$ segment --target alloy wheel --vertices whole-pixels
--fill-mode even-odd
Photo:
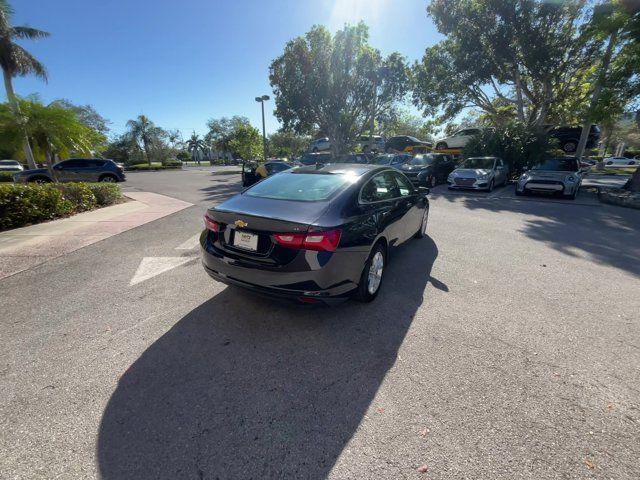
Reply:
[[[371,295],[375,294],[379,287],[381,282],[383,272],[384,264],[384,257],[381,251],[377,251],[373,257],[370,266],[368,276],[367,290]]]

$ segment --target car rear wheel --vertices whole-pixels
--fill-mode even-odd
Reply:
[[[313,147],[312,151],[313,153],[317,153],[318,152],[318,148],[317,147]]]
[[[113,175],[103,175],[103,176],[99,178],[99,182],[111,183],[115,183],[117,182],[117,178]]]
[[[562,149],[566,152],[575,152],[577,148],[577,142],[573,140],[568,140],[570,141],[567,141],[563,144]]]
[[[45,177],[34,177],[28,180],[31,183],[43,184],[46,183],[51,183],[51,181],[49,178]]]
[[[438,150],[447,149],[448,147],[446,143],[444,142],[440,142],[436,144],[436,150]]]
[[[419,239],[425,237],[427,229],[429,208],[425,208],[425,212],[423,214],[422,221],[419,229],[414,236]]]
[[[384,270],[386,263],[386,250],[383,244],[379,242],[374,247],[364,267],[361,277],[359,286],[356,295],[356,299],[362,302],[370,302],[375,299],[380,289],[382,282]]]

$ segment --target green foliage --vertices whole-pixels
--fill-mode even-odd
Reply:
[[[245,160],[251,160],[261,157],[263,153],[263,148],[262,137],[259,131],[250,125],[239,125],[234,129],[233,134],[229,142],[229,148],[239,157]]]
[[[122,198],[122,192],[118,184],[112,183],[88,183],[87,186],[93,194],[96,202],[98,206],[105,206],[113,204]]]
[[[323,26],[315,26],[302,37],[295,38],[286,44],[283,54],[270,63],[270,82],[275,95],[276,105],[275,115],[282,123],[285,129],[301,134],[309,134],[318,129],[331,138],[333,147],[338,152],[344,152],[351,146],[359,135],[369,128],[372,117],[376,119],[404,97],[408,87],[408,76],[405,59],[398,53],[393,53],[386,57],[368,44],[368,27],[362,22],[354,26],[347,25],[333,35]]]
[[[380,120],[381,130],[386,138],[398,135],[406,135],[413,136],[421,140],[432,141],[435,133],[435,126],[433,121],[427,121],[403,109],[390,109],[388,113],[383,116]]]
[[[226,117],[218,119],[211,119],[206,123],[209,130],[205,137],[205,142],[211,146],[215,150],[225,153],[229,152],[235,157],[239,156],[238,152],[234,152],[231,147],[230,143],[238,128],[251,125],[247,117],[240,116],[234,116],[230,118]]]
[[[200,159],[199,154],[200,152],[204,153],[206,149],[206,145],[205,141],[198,136],[194,131],[189,139],[186,143],[186,147],[187,151],[191,153],[191,157],[194,162]]]
[[[290,158],[302,155],[307,149],[311,140],[311,136],[299,135],[293,132],[284,130],[282,129],[268,136],[268,151],[270,155],[281,158]]]
[[[98,205],[103,206],[109,205],[121,198],[120,188],[117,184],[54,183],[50,184],[0,184],[0,230],[19,227],[49,220],[88,210]]]
[[[56,185],[56,188],[61,191],[64,197],[74,205],[74,211],[79,212],[93,209],[97,206],[96,198],[92,190],[87,183],[81,183],[71,182],[69,183],[60,183]]]
[[[64,197],[62,191],[49,185],[26,185],[6,184],[0,186],[0,230],[15,228],[29,224],[41,222],[70,214],[75,210],[72,202]]]
[[[155,125],[149,118],[144,115],[139,115],[136,119],[128,120],[127,125],[128,131],[127,136],[141,149],[148,164],[151,165],[153,153],[156,153],[156,159],[164,160],[164,140],[166,133],[163,129]]]
[[[535,165],[552,152],[556,146],[554,142],[550,140],[543,130],[533,128],[517,123],[513,123],[499,128],[485,130],[471,139],[461,152],[464,158],[479,156],[497,156],[502,158],[510,168],[511,174],[519,174],[528,166]]]
[[[20,151],[25,131],[28,136],[32,145],[36,159],[51,159],[55,155],[65,158],[73,154],[90,156],[92,151],[103,148],[107,137],[82,123],[74,111],[54,102],[47,105],[43,104],[37,96],[32,96],[25,99],[17,99],[20,114],[16,114],[14,109],[7,103],[0,104],[0,141],[5,145],[10,145],[14,151]]]
[[[156,170],[179,169],[182,167],[182,162],[168,162],[165,164],[159,162],[143,163],[131,165],[127,167],[127,171],[141,171]]]
[[[548,116],[555,117],[554,106],[569,98],[576,102],[576,89],[580,87],[581,72],[591,67],[598,56],[602,45],[599,39],[583,34],[584,21],[590,6],[585,0],[552,1],[544,2],[534,0],[433,0],[428,7],[428,12],[440,33],[447,38],[427,49],[421,62],[415,65],[413,79],[414,103],[430,115],[441,114],[444,120],[452,119],[465,108],[478,107],[497,125],[512,119],[525,123],[542,126]]]
[[[191,155],[186,151],[182,150],[183,151],[179,151],[176,155],[177,160],[184,162],[188,161],[191,159]]]

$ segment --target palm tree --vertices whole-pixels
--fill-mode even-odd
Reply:
[[[204,152],[206,148],[206,144],[204,140],[199,138],[199,137],[194,131],[189,139],[186,144],[187,150],[191,153],[193,162],[197,161],[199,165],[201,163],[197,154],[199,150]]]
[[[156,126],[149,118],[144,115],[140,115],[134,120],[128,120],[127,125],[131,138],[140,146],[150,167],[151,164],[150,151],[153,143],[159,139],[163,132],[161,128]]]
[[[49,36],[48,32],[25,26],[11,26],[10,17],[13,12],[7,0],[0,0],[0,66],[3,72],[4,82],[8,101],[18,116],[20,115],[19,104],[13,88],[12,79],[17,76],[35,75],[46,81],[47,75],[44,65],[40,62],[21,46],[13,41],[17,39],[37,39]],[[28,138],[25,130],[23,144],[25,156],[30,168],[36,167]]]
[[[105,140],[104,135],[87,126],[80,120],[75,112],[56,103],[45,105],[36,97],[17,100],[20,114],[16,114],[16,109],[6,104],[0,104],[0,140],[3,144],[17,146],[26,131],[27,139],[32,143],[37,154],[44,157],[53,179],[54,177],[52,167],[56,156],[66,157],[73,153],[84,155],[90,155],[93,149]]]

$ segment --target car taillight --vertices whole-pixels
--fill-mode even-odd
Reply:
[[[205,214],[203,218],[204,220],[204,224],[205,228],[213,232],[217,233],[223,230],[223,226],[219,223],[212,219],[206,214]]]
[[[341,235],[341,230],[336,229],[334,230],[313,232],[305,234],[293,233],[282,233],[273,235],[275,242],[282,246],[290,248],[302,249],[318,251],[327,251],[331,252],[335,251],[340,241]]]

